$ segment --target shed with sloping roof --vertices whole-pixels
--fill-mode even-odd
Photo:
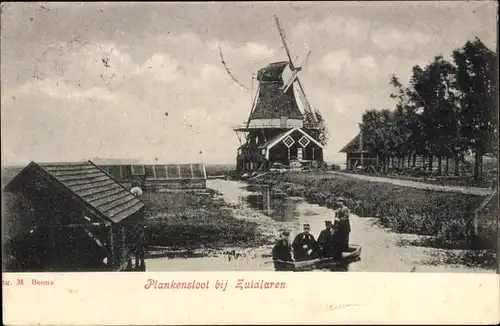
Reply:
[[[201,190],[206,189],[206,171],[205,164],[165,164],[143,165],[99,165],[100,168],[110,174],[116,180],[125,185],[130,185],[137,184],[145,189],[154,191],[166,189],[195,190]]]
[[[10,241],[11,253],[19,265],[13,269],[24,271],[71,271],[126,270],[132,268],[132,257],[136,258],[136,268],[144,270],[144,204],[124,187],[92,162],[54,163],[38,164],[33,161],[17,174],[4,188],[4,196],[6,207],[2,215],[7,228],[4,233]]]
[[[371,166],[378,166],[378,157],[376,153],[372,150],[370,150],[370,146],[361,132],[359,132],[349,143],[342,148],[339,152],[346,153],[346,170],[352,170],[358,168],[363,168]]]

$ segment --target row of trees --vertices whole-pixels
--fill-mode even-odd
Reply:
[[[387,158],[397,159],[402,165],[415,166],[416,156],[423,157],[432,169],[434,157],[438,160],[438,174],[442,173],[443,157],[445,161],[445,171],[448,172],[449,159],[454,158],[454,174],[459,175],[459,162],[463,160],[464,153],[471,151],[475,154],[474,176],[478,180],[482,173],[482,156],[488,153],[497,153],[498,135],[497,115],[498,109],[497,86],[498,76],[497,55],[483,44],[478,37],[452,52],[453,63],[447,61],[440,55],[424,67],[414,66],[408,87],[403,87],[395,74],[389,82],[396,88],[391,97],[398,101],[394,110],[368,110],[363,114],[361,128],[366,148],[376,153],[384,163]]]

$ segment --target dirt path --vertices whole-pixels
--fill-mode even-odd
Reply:
[[[420,182],[408,180],[396,179],[356,174],[339,172],[334,172],[331,174],[335,175],[335,174],[363,180],[388,183],[396,185],[424,189],[447,192],[458,192],[462,193],[482,196],[486,196],[490,194],[491,190],[487,188],[468,187],[436,185]]]

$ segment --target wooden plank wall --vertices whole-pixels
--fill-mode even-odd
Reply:
[[[204,164],[167,164],[165,165],[101,165],[100,167],[118,181],[126,186],[131,187],[131,183],[134,178],[145,176],[145,187],[150,190],[169,189],[206,189],[206,170]]]

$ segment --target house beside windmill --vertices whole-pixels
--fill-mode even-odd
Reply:
[[[310,55],[310,51],[300,68],[293,63],[281,25],[276,17],[276,22],[289,60],[271,63],[258,71],[256,78],[258,82],[258,86],[249,117],[245,125],[234,128],[241,142],[241,138],[238,133],[244,133],[243,142],[237,150],[237,172],[247,172],[267,169],[274,163],[279,163],[289,166],[319,166],[324,162],[323,155],[324,146],[321,141],[320,131],[322,127],[322,120],[319,112],[311,108],[307,99],[298,75]],[[292,73],[285,83],[283,73],[288,68]],[[300,98],[303,108],[303,112],[299,107],[296,95]]]

